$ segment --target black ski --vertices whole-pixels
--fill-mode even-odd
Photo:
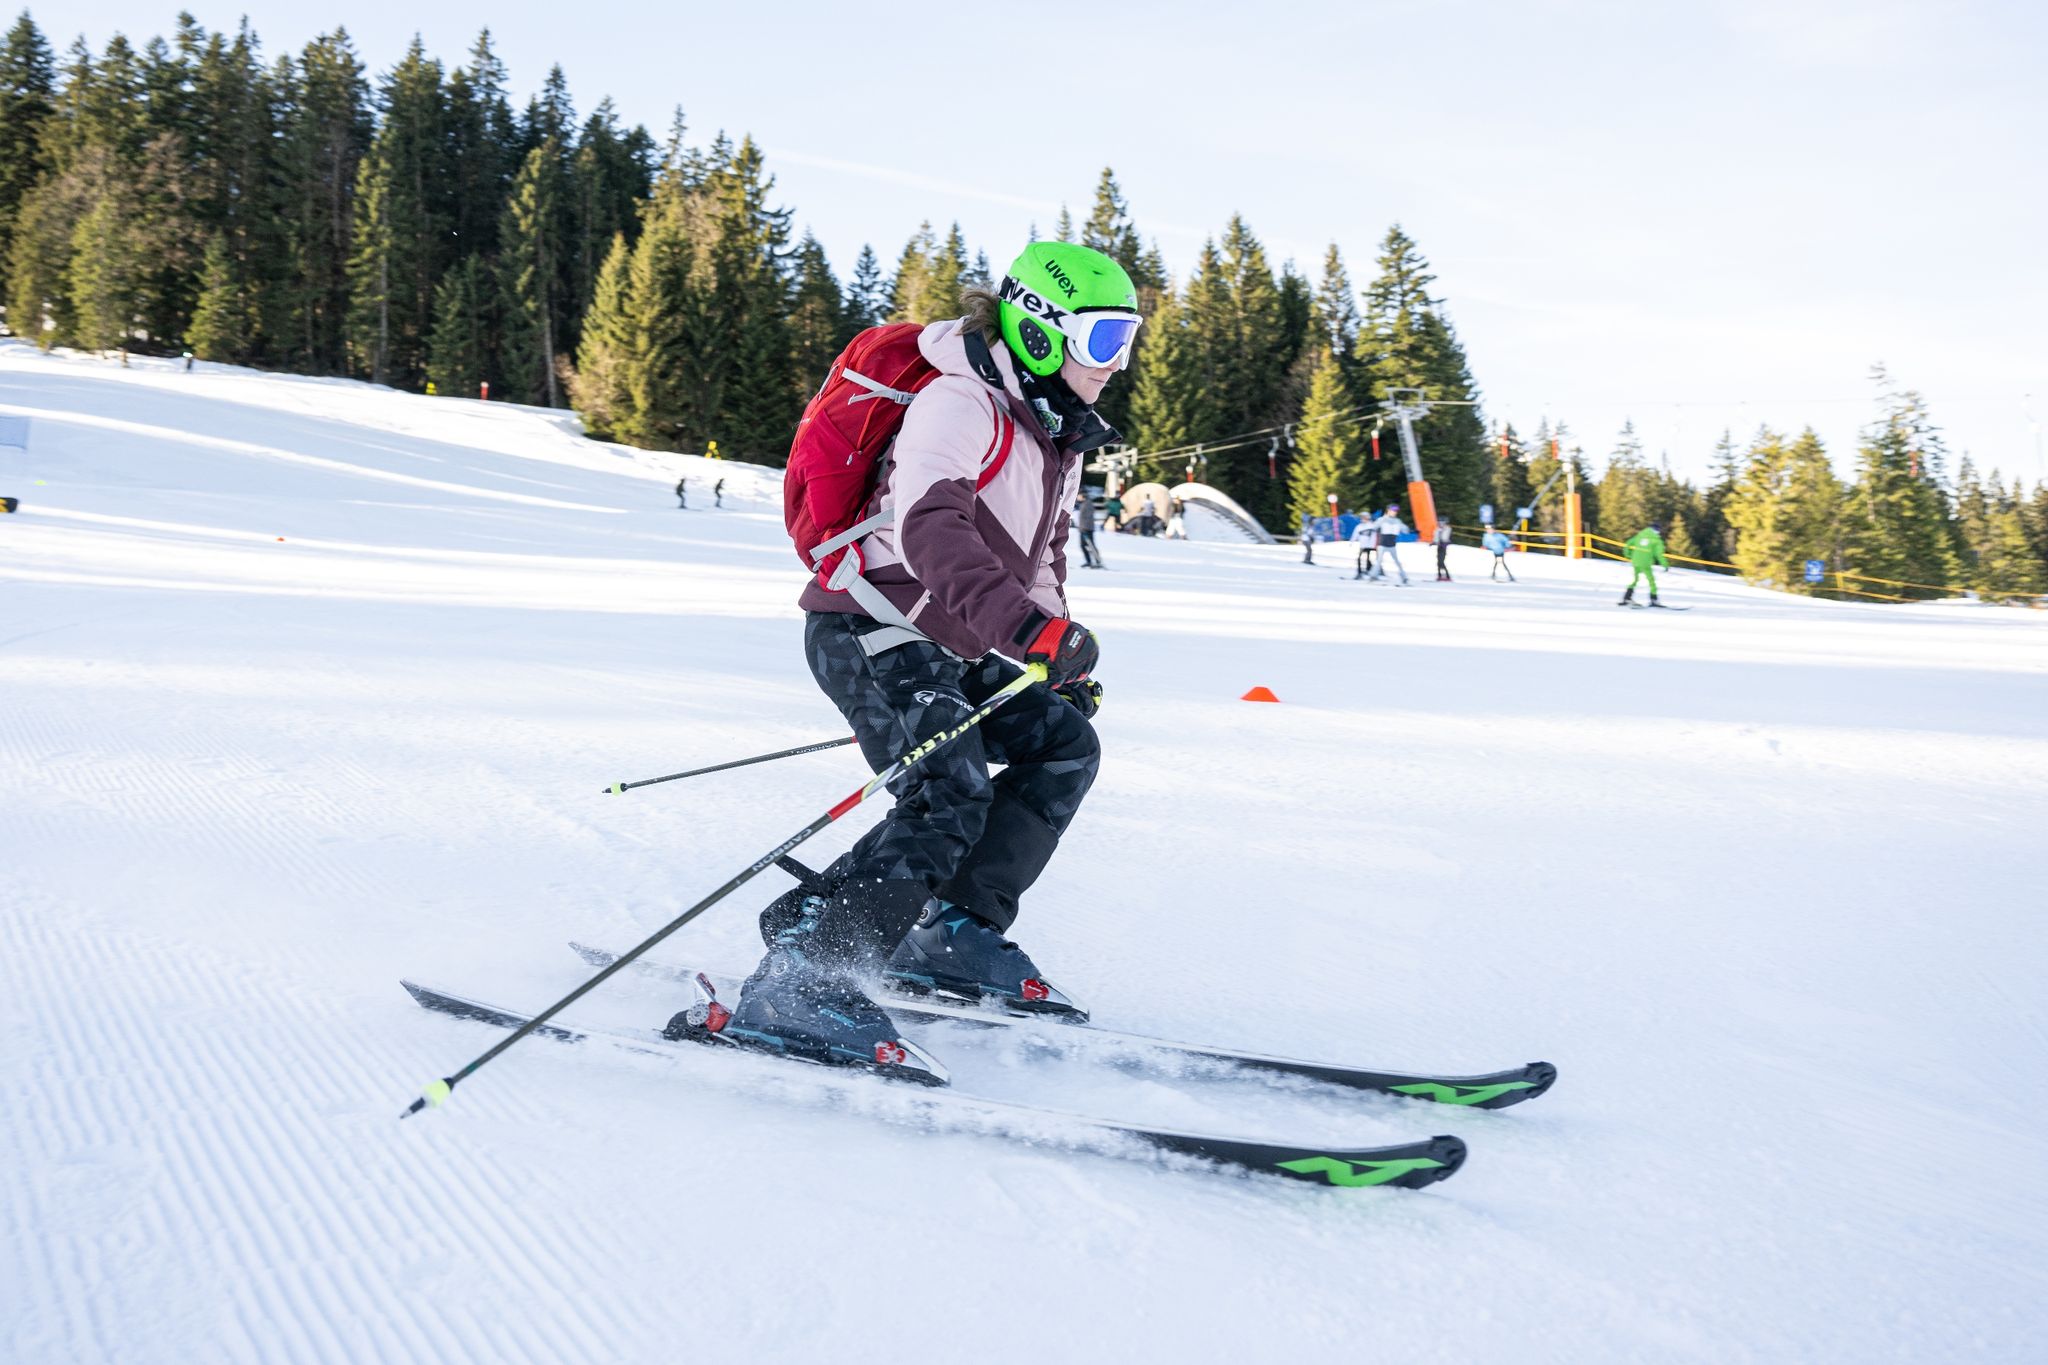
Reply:
[[[1466,1159],[1466,1145],[1455,1136],[1442,1135],[1407,1143],[1365,1148],[1304,1145],[1157,1128],[1072,1114],[1032,1105],[974,1097],[939,1088],[906,1085],[891,1088],[902,1093],[905,1119],[985,1133],[1014,1141],[1128,1156],[1133,1150],[1173,1153],[1226,1167],[1344,1188],[1383,1186],[1417,1189],[1454,1175]],[[534,1035],[571,1043],[593,1041],[640,1052],[671,1054],[707,1048],[703,1042],[671,1040],[652,1030],[591,1027],[565,1020],[540,1026]],[[419,1004],[431,1010],[508,1029],[521,1028],[531,1016],[407,981],[401,983]],[[820,1085],[866,1085],[873,1077],[819,1067]],[[1048,1137],[1048,1122],[1067,1131]]]
[[[1549,1089],[1557,1076],[1555,1065],[1534,1061],[1518,1068],[1478,1075],[1451,1076],[1384,1071],[1360,1066],[1292,1059],[1126,1033],[1088,1024],[1058,1021],[1056,1017],[1007,1014],[990,1008],[891,994],[881,1001],[894,1015],[913,1020],[958,1020],[986,1026],[1029,1028],[1036,1037],[1059,1044],[1119,1047],[1141,1064],[1167,1054],[1179,1062],[1194,1061],[1228,1069],[1320,1081],[1349,1088],[1474,1108],[1500,1109],[1537,1097]],[[643,958],[632,964],[635,969],[686,985],[695,981],[700,969]],[[571,948],[593,966],[608,966],[617,956],[605,950],[572,942]],[[737,997],[738,979],[705,972],[722,998]]]

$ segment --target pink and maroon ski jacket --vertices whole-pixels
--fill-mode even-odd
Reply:
[[[1068,520],[1080,484],[1082,457],[1058,451],[1023,398],[1011,358],[1001,344],[988,348],[1005,384],[1001,392],[975,374],[957,320],[929,324],[918,337],[922,356],[941,372],[910,403],[866,515],[893,511],[893,520],[859,542],[865,577],[924,635],[967,659],[1015,647],[1015,636],[1035,613],[1064,618]],[[813,576],[798,601],[805,610],[868,615],[849,593],[825,589]]]

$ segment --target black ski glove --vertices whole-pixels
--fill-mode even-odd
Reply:
[[[1092,720],[1099,710],[1102,696],[1102,684],[1091,678],[1082,678],[1055,686],[1051,691],[1065,699],[1078,709],[1085,718]]]
[[[1051,617],[1036,611],[1014,637],[1014,643],[1023,647],[1025,662],[1046,665],[1049,683],[1055,687],[1088,676],[1098,661],[1099,651],[1095,637],[1088,629],[1069,619]]]

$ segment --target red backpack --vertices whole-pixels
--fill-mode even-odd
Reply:
[[[807,405],[791,445],[784,480],[785,521],[801,560],[825,588],[851,592],[877,619],[894,620],[897,614],[859,576],[862,568],[856,542],[888,522],[884,516],[862,518],[880,477],[884,459],[903,422],[908,405],[940,372],[924,358],[917,344],[924,324],[906,322],[872,327],[857,335],[835,360],[820,390]],[[985,487],[1008,457],[1015,426],[1000,404],[993,404],[1002,439],[994,444],[976,486]]]
[[[846,534],[858,526],[878,480],[881,463],[914,395],[940,373],[923,358],[918,346],[921,324],[907,322],[873,327],[858,334],[836,358],[824,382],[806,408],[793,440],[784,479],[785,522],[800,557],[826,587],[855,537]]]

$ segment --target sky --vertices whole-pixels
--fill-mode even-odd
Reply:
[[[1431,261],[1438,294],[1465,344],[1489,422],[1565,421],[1600,468],[1625,420],[1683,476],[1704,477],[1720,432],[1814,427],[1844,468],[1876,406],[1873,364],[1927,397],[1954,456],[2031,480],[2048,478],[2048,154],[2048,83],[2038,78],[2048,16],[2024,0],[1708,0],[1652,5],[1615,0],[1263,0],[1257,4],[970,5],[920,11],[793,0],[776,6],[492,3],[349,0],[318,8],[260,0],[213,8],[193,0],[203,26],[230,29],[245,12],[272,57],[342,23],[373,73],[389,70],[413,35],[453,66],[488,24],[522,101],[559,62],[582,114],[610,94],[625,120],[663,134],[680,106],[695,140],[750,133],[764,149],[782,202],[821,240],[842,277],[866,242],[890,265],[921,221],[954,222],[999,267],[1066,205],[1085,218],[1101,168],[1113,166],[1138,227],[1181,277],[1234,212],[1313,280],[1332,241],[1362,286],[1388,225],[1401,224]],[[55,46],[170,32],[176,5],[89,0],[30,8]]]

